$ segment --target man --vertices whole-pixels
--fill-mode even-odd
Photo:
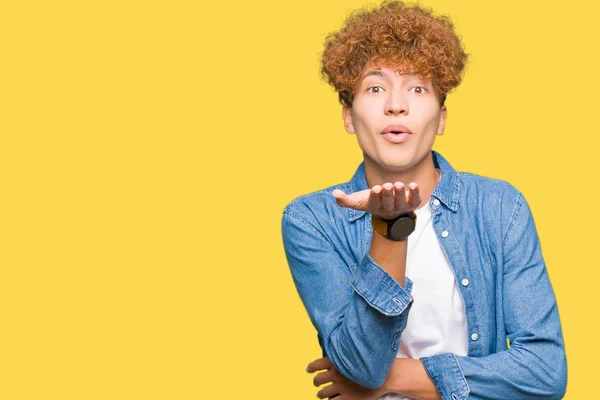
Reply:
[[[365,157],[350,181],[299,197],[285,207],[282,222],[283,245],[296,287],[317,332],[324,357],[309,364],[308,372],[324,371],[314,377],[315,386],[332,383],[319,391],[318,398],[337,397],[344,399],[559,399],[565,395],[567,372],[562,332],[556,301],[542,257],[539,240],[528,204],[520,192],[506,182],[455,171],[447,160],[431,149],[436,136],[444,133],[447,112],[445,95],[459,84],[467,57],[448,17],[437,17],[417,6],[409,7],[399,2],[384,2],[378,9],[351,14],[342,30],[328,36],[321,70],[339,93],[346,132],[355,134]]]

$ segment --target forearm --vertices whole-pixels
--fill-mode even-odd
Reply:
[[[353,278],[353,285],[356,290],[346,308],[344,318],[337,329],[328,337],[324,338],[325,353],[346,377],[366,387],[373,388],[381,386],[396,357],[401,333],[405,329],[412,300],[410,294],[412,283],[405,275],[407,251],[407,241],[393,241],[374,231],[369,252],[355,271]]]
[[[351,301],[341,326],[325,343],[326,352],[345,376],[367,387],[373,388],[381,386],[388,370],[395,360],[400,336],[406,326],[410,297],[405,295],[401,297],[399,293],[390,300],[402,309],[404,316],[392,318],[382,312],[387,307],[378,307],[378,311],[370,307],[364,307],[358,295],[354,297],[358,302]],[[404,289],[410,291],[410,287],[405,287],[406,283],[405,275],[407,252],[407,240],[395,241],[389,239],[374,230],[369,253],[371,260],[365,260],[367,264],[374,262],[378,265],[379,271],[387,271],[389,283],[383,285],[372,280],[372,277],[378,275],[355,276],[356,287],[362,298],[366,299],[372,307],[371,301],[381,296],[370,298],[365,293],[386,293],[394,286],[398,285]],[[359,271],[373,269],[372,265],[369,269],[359,267]],[[373,364],[366,360],[376,360]]]
[[[383,386],[386,393],[395,393],[414,398],[424,400],[440,400],[441,398],[434,383],[428,375],[421,361],[417,359],[396,358],[390,370]]]
[[[390,301],[397,308],[396,315],[385,315],[382,310],[374,308],[378,304],[367,303],[362,296],[355,292],[345,309],[344,317],[329,335],[323,337],[323,346],[325,353],[343,375],[361,385],[370,388],[380,387],[383,383],[391,366],[395,359],[398,349],[400,335],[406,326],[408,315],[412,302],[408,293],[394,297],[398,302]],[[411,290],[412,283],[407,281],[404,288],[407,292]],[[374,290],[379,293],[385,293],[386,289]],[[395,287],[400,286],[394,282]],[[365,280],[359,280],[364,284]],[[388,280],[393,280],[388,276]]]
[[[424,366],[434,381],[443,399],[452,399],[452,393],[459,399],[467,399],[480,400],[494,398],[503,399],[534,400],[557,400],[563,398],[566,387],[567,374],[566,361],[563,350],[558,346],[540,340],[540,342],[530,343],[523,347],[516,343],[512,345],[510,349],[482,357],[456,356],[452,354],[442,354],[421,359]]]
[[[374,260],[378,264],[397,282],[402,286],[404,285],[405,278],[407,251],[407,244],[408,240],[395,241],[387,238],[374,230],[369,253]]]

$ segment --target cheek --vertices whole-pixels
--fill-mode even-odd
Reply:
[[[356,130],[361,133],[368,129],[368,121],[370,120],[369,115],[362,110],[361,111],[357,111],[352,114],[352,122]]]
[[[437,131],[437,129],[439,125],[440,119],[440,115],[437,115],[431,119],[431,125],[433,130]]]
[[[424,130],[429,131],[437,131],[438,126],[441,118],[441,113],[431,109],[420,109],[418,110],[414,110],[413,116],[414,116],[416,120],[421,121],[422,127],[423,125]]]

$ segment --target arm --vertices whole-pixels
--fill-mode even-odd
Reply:
[[[511,344],[510,349],[481,357],[456,356],[450,353],[421,358],[422,362],[428,374],[434,381],[443,399],[491,399],[561,399],[566,391],[567,369],[561,325],[555,298],[543,260],[538,236],[529,207],[523,196],[519,194],[503,243],[502,302],[506,332]]]
[[[320,389],[317,394],[318,398],[322,399],[339,395],[344,399],[353,400],[375,400],[388,393],[398,393],[413,398],[423,400],[440,400],[441,398],[434,384],[427,374],[420,360],[400,358],[396,359],[382,387],[377,389],[366,389],[340,375],[328,358],[321,358],[310,363],[307,368],[307,372],[311,373],[321,370],[327,370],[316,375],[313,380],[313,385],[318,386],[328,383],[332,384]]]
[[[381,186],[377,185],[369,192],[369,204],[372,208],[371,213],[386,218],[394,218],[399,210],[403,210],[414,209],[420,202],[420,191],[418,185],[414,183],[409,184],[407,193],[402,183],[397,182],[393,186],[390,182]],[[369,253],[378,265],[380,265],[396,281],[401,284],[405,279],[408,240],[403,240],[397,241],[391,240],[373,230],[372,238]],[[339,205],[350,207],[357,206],[359,202],[353,204],[351,196],[343,196],[343,192],[338,194],[337,201]]]
[[[368,252],[356,265],[348,265],[332,244],[318,230],[302,213],[292,207],[285,210],[282,220],[282,231],[285,252],[296,287],[311,320],[318,332],[322,348],[340,373],[356,383],[369,388],[381,387],[396,356],[400,334],[406,326],[409,311],[413,300],[410,294],[412,283],[407,277],[403,287],[375,262]]]
[[[377,233],[372,239],[370,249],[357,265],[348,265],[334,245],[318,228],[320,224],[315,215],[307,206],[293,203],[284,210],[282,230],[285,251],[296,287],[312,322],[319,334],[321,347],[341,374],[364,387],[376,388],[382,385],[396,356],[401,333],[406,326],[409,311],[413,300],[410,294],[412,283],[405,275],[407,241],[394,242]],[[385,218],[391,218],[416,208],[420,202],[418,185],[411,183],[407,191],[402,183],[388,183],[348,195],[339,190],[333,192],[338,205],[370,212]]]

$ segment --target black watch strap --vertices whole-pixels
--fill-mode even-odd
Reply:
[[[372,225],[374,230],[389,239],[397,241],[404,240],[415,230],[417,217],[414,211],[407,214],[403,214],[393,219],[385,219],[372,215]]]

